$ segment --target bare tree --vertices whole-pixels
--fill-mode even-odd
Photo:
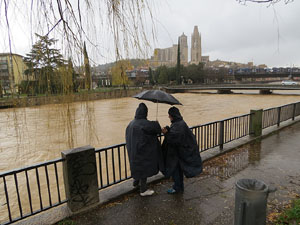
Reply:
[[[270,4],[275,4],[279,2],[284,1],[285,5],[286,4],[293,2],[295,0],[235,0],[238,1],[240,3],[245,3],[249,2],[258,3],[267,4],[265,3]]]
[[[109,48],[103,45],[103,42],[98,40],[101,34],[110,35],[115,57],[119,59],[125,56],[127,57],[133,49],[139,54],[143,54],[149,50],[149,41],[146,37],[146,32],[145,21],[153,18],[151,8],[151,0],[146,1],[134,0],[30,0],[4,0],[0,2],[0,22],[0,32],[4,33],[1,29],[5,30],[10,47],[12,43],[12,35],[11,28],[19,18],[23,22],[29,22],[31,34],[38,33],[44,36],[50,36],[60,40],[68,55],[73,55],[82,51],[83,42],[86,41],[99,55]],[[152,34],[154,34],[154,26],[151,27]],[[34,39],[34,34],[31,38]]]

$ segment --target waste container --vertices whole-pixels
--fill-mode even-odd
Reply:
[[[255,179],[241,179],[236,182],[235,203],[235,212],[234,225],[266,225],[266,211],[268,194],[277,190],[275,189],[277,188],[269,187],[263,182]]]

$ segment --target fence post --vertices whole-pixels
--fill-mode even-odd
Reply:
[[[97,174],[96,160],[95,153],[95,149],[90,146],[84,146],[82,147],[76,148],[61,152],[63,160],[63,173],[65,188],[66,196],[68,200],[67,204],[72,212],[76,212],[85,210],[95,205],[99,202],[99,201]]]
[[[224,121],[220,121],[219,134],[219,148],[221,152],[223,150],[224,138]]]
[[[277,125],[279,128],[280,124],[281,110],[281,107],[278,107],[278,112]]]
[[[250,135],[255,137],[263,135],[262,134],[262,119],[263,109],[260,109],[256,110],[250,110],[250,122],[249,131]]]
[[[296,108],[296,103],[294,103],[293,106],[293,111],[292,120],[295,120]]]

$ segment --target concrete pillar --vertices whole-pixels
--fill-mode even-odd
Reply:
[[[221,152],[223,150],[224,138],[224,121],[220,121],[219,130],[219,148]]]
[[[219,94],[232,94],[233,92],[229,89],[220,89],[216,92]]]
[[[250,110],[250,132],[249,130],[250,135],[255,137],[263,135],[262,134],[262,117],[263,109],[260,109],[256,110]]]
[[[85,210],[98,203],[99,201],[98,187],[96,162],[95,153],[95,149],[90,146],[85,146],[76,148],[61,152],[62,158],[66,160],[63,163],[63,172],[66,195],[68,202],[68,206],[72,212],[76,212]]]
[[[297,104],[295,102],[293,105],[293,109],[292,120],[295,120],[296,108]]]
[[[262,89],[258,92],[261,94],[272,94],[272,91],[269,89]]]

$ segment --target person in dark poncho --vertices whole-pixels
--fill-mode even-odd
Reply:
[[[134,180],[134,186],[140,185],[140,196],[147,196],[151,195],[155,192],[147,188],[146,181],[147,183],[147,178],[157,174],[160,168],[162,170],[163,163],[161,150],[161,146],[157,135],[161,133],[161,127],[157,121],[151,121],[147,120],[148,108],[144,103],[140,103],[136,111],[135,118],[129,124],[126,129],[126,143],[129,159],[130,164],[131,174]]]
[[[168,112],[171,123],[170,127],[165,127],[161,130],[164,133],[165,137],[162,147],[165,162],[165,166],[164,175],[167,177],[172,177],[174,182],[174,186],[167,191],[170,195],[171,194],[179,193],[184,191],[183,174],[188,178],[193,177],[199,175],[202,171],[202,161],[199,150],[196,140],[195,136],[189,128],[183,119],[177,107],[171,107]]]

